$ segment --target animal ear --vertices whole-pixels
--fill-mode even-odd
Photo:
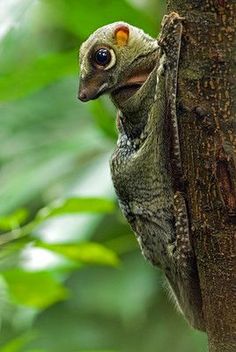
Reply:
[[[129,36],[129,27],[125,25],[119,25],[115,30],[115,34],[114,32],[116,44],[119,46],[124,46],[128,44]]]

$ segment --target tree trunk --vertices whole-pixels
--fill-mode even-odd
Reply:
[[[196,255],[203,303],[203,310],[209,342],[209,352],[236,352],[236,255],[235,251],[236,235],[236,89],[236,41],[235,37],[236,23],[236,2],[232,0],[168,0],[168,12],[174,11],[185,18],[183,40],[181,50],[178,90],[178,117],[184,174],[194,250]]]

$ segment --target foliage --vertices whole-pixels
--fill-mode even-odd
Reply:
[[[1,329],[0,352],[86,352],[151,351],[155,350],[194,351],[203,350],[206,341],[201,334],[190,330],[168,302],[162,284],[160,273],[149,266],[141,256],[133,235],[121,215],[116,203],[108,169],[108,160],[115,143],[116,135],[113,108],[106,98],[84,105],[76,101],[77,79],[77,51],[84,38],[101,25],[117,20],[124,20],[141,27],[154,36],[163,14],[163,4],[159,1],[144,1],[140,6],[138,1],[92,0],[89,5],[87,1],[65,0],[14,0],[7,2],[0,0],[0,94],[1,138],[0,161],[1,168],[0,211],[0,269],[0,303]]]

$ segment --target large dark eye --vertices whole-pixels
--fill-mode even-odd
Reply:
[[[96,64],[98,64],[100,66],[105,66],[109,64],[111,60],[111,55],[110,51],[106,48],[100,48],[95,52],[94,57]]]

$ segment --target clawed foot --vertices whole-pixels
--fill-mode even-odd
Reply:
[[[179,23],[181,24],[185,18],[180,16],[179,14],[175,12],[171,12],[169,15],[165,15],[163,18],[161,25],[162,27],[162,31],[165,31],[166,29],[166,28],[174,30],[178,25]]]
[[[169,56],[171,51],[175,48],[179,41],[180,41],[182,33],[182,23],[184,19],[184,17],[179,16],[177,13],[173,12],[168,15],[164,16],[163,20],[162,21],[162,28],[160,37],[158,42],[161,48],[162,48]]]

